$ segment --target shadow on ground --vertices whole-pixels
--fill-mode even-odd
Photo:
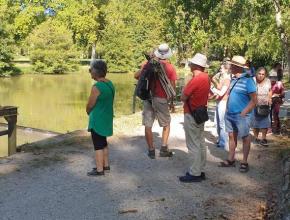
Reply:
[[[277,186],[279,177],[274,164],[277,159],[269,149],[253,148],[250,157],[251,171],[246,174],[239,173],[238,167],[222,169],[217,167],[218,162],[226,157],[226,152],[214,146],[215,138],[209,130],[205,133],[208,149],[207,166],[206,170],[207,180],[200,183],[190,184],[179,183],[178,177],[186,172],[192,162],[185,146],[184,137],[179,127],[179,132],[173,133],[170,147],[174,150],[175,154],[173,158],[159,158],[155,160],[149,159],[146,154],[146,143],[142,133],[132,136],[115,136],[109,140],[110,148],[111,173],[106,173],[105,177],[87,177],[86,172],[94,166],[92,144],[88,133],[80,131],[38,142],[23,147],[23,152],[12,157],[10,161],[0,164],[0,186],[1,190],[0,205],[0,212],[3,219],[144,219],[253,219],[261,217],[260,205],[265,203],[269,188]],[[160,132],[154,132],[155,146],[160,146]],[[237,151],[238,157],[242,155]],[[8,166],[14,167],[9,170]]]

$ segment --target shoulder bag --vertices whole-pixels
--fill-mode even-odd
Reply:
[[[209,120],[208,112],[207,110],[207,106],[200,106],[198,107],[194,110],[192,110],[189,102],[190,97],[189,97],[186,102],[188,106],[190,112],[192,116],[197,124],[201,124],[207,121],[208,120]],[[208,78],[209,82],[211,81]]]

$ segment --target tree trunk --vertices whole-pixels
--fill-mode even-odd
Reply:
[[[288,37],[283,26],[282,16],[281,7],[279,1],[280,0],[273,0],[273,2],[275,10],[275,15],[277,28],[280,35],[280,37],[285,55],[286,57],[288,69],[288,79],[290,82],[290,47]]]
[[[97,59],[96,58],[96,43],[93,43],[92,46],[91,56],[91,60]]]
[[[184,58],[184,51],[183,46],[184,46],[182,42],[180,42],[178,47],[178,51],[177,62],[180,67],[181,62]]]

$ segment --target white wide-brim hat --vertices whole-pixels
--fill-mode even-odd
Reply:
[[[232,56],[234,57],[230,60],[232,61],[228,61],[230,64],[240,67],[248,69],[250,67],[246,66],[246,59],[242,56]]]
[[[157,58],[162,59],[167,59],[171,57],[172,56],[172,52],[168,45],[169,44],[164,43],[160,45],[159,45],[158,49],[154,51],[154,54]]]
[[[189,64],[193,64],[206,68],[208,67],[207,61],[207,57],[204,55],[200,53],[196,53],[194,57],[188,60]]]
[[[269,73],[269,77],[277,77],[277,70],[276,72],[273,68]]]
[[[278,77],[277,76],[277,71],[276,71],[272,69],[269,73],[269,74],[268,78],[272,81],[277,81]]]

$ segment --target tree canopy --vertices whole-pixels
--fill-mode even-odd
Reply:
[[[71,32],[64,26],[57,21],[52,19],[49,19],[37,27],[30,35],[27,43],[30,47],[30,56],[36,72],[45,73],[50,73],[59,74],[68,72],[73,71],[77,67],[73,64],[77,57],[77,52],[73,44]]]
[[[197,52],[203,52],[212,60],[220,60],[224,57],[230,57],[236,54],[243,55],[257,65],[270,65],[277,61],[290,62],[289,38],[290,34],[290,0],[226,0],[222,1],[208,0],[203,1],[181,0],[84,0],[39,0],[35,1],[21,0],[16,1],[8,0],[1,0],[0,48],[1,58],[1,71],[5,71],[4,66],[11,65],[12,57],[20,53],[24,53],[31,58],[36,51],[32,51],[27,39],[31,39],[31,35],[49,20],[54,20],[53,25],[65,28],[71,33],[72,47],[77,49],[81,54],[78,58],[89,58],[94,57],[106,59],[109,65],[109,70],[119,72],[134,71],[144,58],[142,53],[157,47],[159,43],[168,42],[175,52],[177,62],[192,56]],[[19,50],[12,49],[13,45]]]

